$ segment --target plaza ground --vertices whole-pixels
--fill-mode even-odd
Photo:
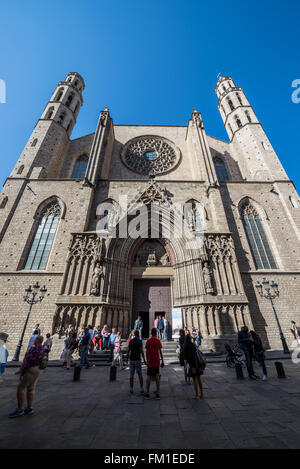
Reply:
[[[205,396],[205,401],[192,401],[193,387],[184,384],[182,369],[177,365],[169,365],[163,369],[161,381],[161,400],[146,400],[138,394],[139,388],[136,377],[135,396],[129,396],[129,370],[118,372],[117,382],[109,382],[109,367],[98,367],[88,370],[82,370],[80,382],[72,382],[73,372],[50,366],[42,375],[38,384],[34,415],[11,420],[6,417],[16,407],[15,394],[18,379],[15,368],[8,368],[5,377],[5,382],[0,385],[0,448],[93,448],[116,449],[148,448],[153,449],[252,448],[300,448],[300,365],[293,364],[291,360],[283,360],[287,380],[278,380],[273,360],[267,362],[270,377],[267,382],[245,380],[237,381],[234,370],[227,369],[223,363],[209,363],[203,380]],[[262,371],[256,366],[257,373]]]

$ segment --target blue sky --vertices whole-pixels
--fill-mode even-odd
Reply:
[[[5,80],[7,88],[7,103],[0,105],[0,186],[5,181],[27,141],[55,86],[70,71],[78,71],[85,79],[84,105],[71,138],[94,132],[99,112],[108,104],[115,124],[157,124],[186,125],[193,109],[197,109],[202,113],[207,134],[228,140],[217,107],[217,100],[214,91],[218,73],[232,76],[237,84],[243,87],[289,176],[300,189],[300,146],[299,135],[300,105],[291,101],[291,82],[300,77],[300,51],[299,46],[300,0],[229,1],[171,0],[122,0],[69,0],[48,2],[37,0],[11,0],[1,5],[0,26],[1,50],[0,79]]]

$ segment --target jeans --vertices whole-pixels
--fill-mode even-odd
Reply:
[[[241,348],[241,349],[244,353],[246,361],[246,365],[249,376],[254,376],[254,371],[252,361],[252,352],[246,347]]]
[[[102,350],[107,346],[108,338],[109,337],[106,337],[102,336]]]
[[[142,341],[142,328],[140,328],[139,330],[138,328],[139,334],[139,336]]]
[[[164,329],[164,340],[167,340],[168,338],[168,329]]]
[[[267,371],[266,367],[265,362],[263,359],[260,363],[262,367],[263,374],[267,376]]]
[[[0,375],[1,377],[4,373],[6,368],[6,363],[0,363]]]
[[[88,359],[88,345],[82,345],[81,348],[81,352],[80,365],[83,366],[85,365],[90,366],[90,363]]]

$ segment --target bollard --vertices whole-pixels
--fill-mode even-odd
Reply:
[[[244,379],[242,364],[238,363],[235,364],[236,375],[237,379],[241,379],[240,380]]]
[[[110,368],[110,381],[116,381],[117,371],[117,370],[116,366],[112,365]]]
[[[284,365],[280,362],[275,362],[275,365],[277,373],[279,379],[285,379],[286,377],[285,372],[283,366]]]
[[[80,381],[81,366],[77,364],[76,366],[75,364],[74,370],[73,381]]]

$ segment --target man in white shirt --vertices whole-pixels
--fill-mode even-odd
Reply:
[[[39,334],[38,330],[34,330],[33,334],[30,339],[28,344],[27,351],[32,347],[34,346],[34,343],[36,339],[39,335]]]

